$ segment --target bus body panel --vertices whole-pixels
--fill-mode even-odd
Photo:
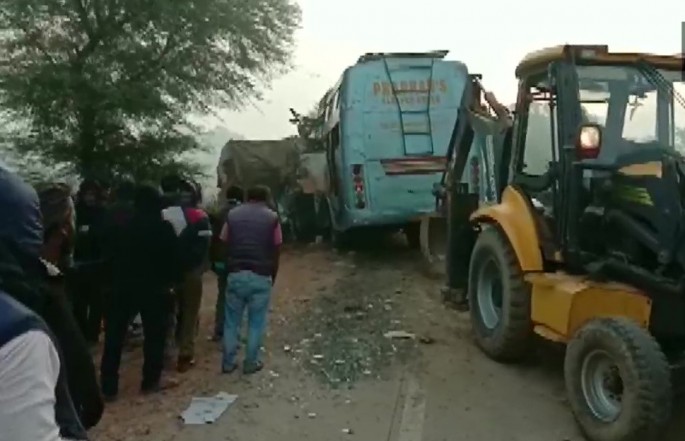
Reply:
[[[330,98],[332,111],[326,128],[332,132],[338,131],[339,145],[329,145],[331,177],[337,184],[329,197],[335,228],[341,230],[362,226],[402,227],[434,209],[433,185],[439,182],[446,165],[446,153],[468,78],[468,71],[463,63],[427,57],[392,57],[367,61],[348,68],[342,78],[337,92]],[[359,204],[358,184],[363,182],[363,206]],[[361,178],[354,174],[361,170]]]

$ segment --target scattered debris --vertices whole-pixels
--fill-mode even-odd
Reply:
[[[269,373],[272,378],[279,378],[280,376],[280,374],[272,370],[270,370]]]
[[[419,338],[419,342],[426,345],[430,345],[435,343],[435,339],[429,336],[423,336]]]
[[[186,425],[201,425],[214,423],[228,408],[232,404],[237,400],[238,395],[232,395],[224,392],[221,392],[213,397],[193,397],[189,406],[180,416]]]
[[[285,353],[291,352],[292,349],[291,346],[287,345],[285,345],[283,349]]]
[[[313,412],[309,412],[311,413],[308,413],[308,418],[313,419],[317,417],[317,414]]]
[[[402,268],[388,269],[385,264],[360,257],[364,261],[355,266],[339,264],[350,269],[325,291],[314,297],[306,312],[298,322],[293,323],[295,329],[300,332],[297,345],[291,351],[298,354],[301,350],[303,356],[295,358],[322,381],[334,388],[352,387],[355,382],[368,378],[372,373],[380,378],[383,368],[397,359],[407,355],[414,349],[413,345],[397,343],[395,339],[383,337],[387,329],[399,328],[402,311],[394,297],[397,284],[388,280],[399,281],[402,277]],[[416,337],[402,337],[408,340]]]
[[[347,305],[342,309],[347,313],[358,312],[362,312],[363,308],[361,305]]]
[[[384,337],[391,339],[414,339],[416,338],[415,334],[400,330],[395,330],[397,331],[389,331],[384,334]]]
[[[342,433],[349,435],[352,435],[353,433],[352,429],[347,428],[343,428],[345,429],[342,429]]]

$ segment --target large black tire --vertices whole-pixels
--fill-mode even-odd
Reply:
[[[353,244],[352,240],[354,235],[349,231],[338,231],[331,227],[330,234],[330,239],[332,246],[336,249],[340,251],[346,251],[352,248]]]
[[[315,226],[297,218],[297,214],[292,220],[293,226],[294,237],[296,241],[307,244],[315,241],[317,232]]]
[[[468,283],[468,299],[473,333],[477,344],[490,358],[502,362],[513,362],[521,360],[529,353],[533,334],[530,313],[530,287],[525,281],[515,254],[508,241],[498,228],[487,225],[478,236],[470,259]]]
[[[672,415],[673,397],[670,367],[659,345],[649,333],[630,320],[621,318],[591,320],[577,332],[567,349],[564,368],[566,388],[573,413],[582,431],[590,441],[659,441]],[[619,373],[620,377],[613,375],[602,376],[598,366],[613,366],[607,372]],[[611,398],[608,402],[601,398],[613,394],[621,394],[620,403]],[[590,378],[603,378],[603,381],[595,382]],[[601,359],[607,364],[602,365]]]
[[[293,197],[292,206],[293,208],[291,216],[291,220],[293,227],[294,236],[297,241],[303,243],[310,243],[315,241],[318,232],[317,227],[314,195],[308,194],[298,194]]]
[[[408,225],[404,229],[404,233],[406,237],[409,247],[414,250],[421,250],[420,231],[420,223],[413,223]]]

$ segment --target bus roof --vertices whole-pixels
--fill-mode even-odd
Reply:
[[[657,67],[672,70],[685,68],[685,59],[682,54],[670,55],[661,55],[645,53],[610,52],[608,45],[560,45],[555,47],[544,48],[527,54],[518,65],[515,72],[517,78],[527,75],[532,71],[543,70],[550,63],[572,56],[579,61],[602,64],[628,64],[643,60]]]
[[[357,64],[388,58],[433,58],[444,59],[449,52],[449,50],[434,50],[436,51],[422,52],[402,52],[384,53],[380,52],[376,53],[367,53],[359,57]]]

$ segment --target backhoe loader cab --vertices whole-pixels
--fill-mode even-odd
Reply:
[[[469,253],[455,253],[449,262],[452,288],[465,288],[476,342],[487,355],[501,361],[515,361],[527,355],[533,335],[568,344],[565,362],[565,376],[570,405],[583,432],[592,441],[657,440],[670,417],[672,398],[671,365],[685,347],[685,161],[681,155],[685,150],[685,101],[683,97],[683,57],[642,54],[611,53],[606,46],[565,46],[537,51],[524,58],[516,69],[519,85],[515,116],[503,149],[504,166],[498,180],[503,183],[497,204],[476,208],[468,217],[472,239],[461,242],[468,245]],[[454,154],[452,175],[461,176],[459,147]],[[464,229],[451,220],[450,230]]]

